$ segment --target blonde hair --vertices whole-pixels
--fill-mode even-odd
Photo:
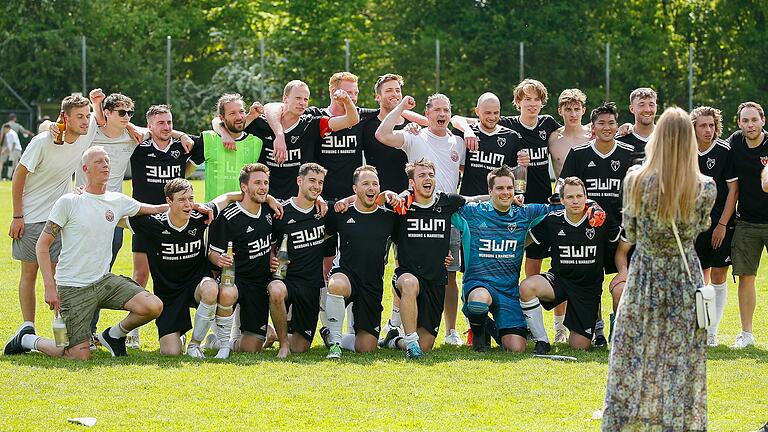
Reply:
[[[656,218],[669,223],[674,220],[689,221],[693,218],[695,203],[699,193],[701,176],[698,166],[695,133],[688,113],[679,107],[669,107],[660,117],[646,147],[647,159],[640,168],[629,172],[625,180],[625,211],[635,215],[647,203],[643,201],[644,188],[655,188],[656,202]]]
[[[709,116],[713,118],[715,126],[715,138],[720,137],[722,130],[722,117],[721,110],[712,107],[706,106],[700,106],[693,109],[690,114],[691,121],[695,128],[696,120],[700,117],[704,117]]]
[[[571,104],[578,104],[582,107],[586,106],[587,97],[581,90],[577,89],[565,89],[560,93],[558,100],[558,109]]]
[[[548,97],[548,93],[546,87],[538,80],[527,78],[519,83],[514,90],[514,103],[518,108],[526,93],[531,93],[536,95],[541,99],[542,105],[546,104]]]
[[[352,73],[344,71],[345,72],[339,72],[335,73],[330,77],[329,82],[329,89],[334,90],[340,88],[340,83],[343,81],[347,81],[355,83],[359,82],[358,81],[358,77]]]

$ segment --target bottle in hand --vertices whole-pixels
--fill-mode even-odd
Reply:
[[[221,284],[225,286],[234,286],[235,280],[235,265],[233,260],[232,265],[228,267],[222,268]],[[230,240],[228,243],[227,253],[226,254],[234,259],[233,244]]]
[[[66,121],[64,118],[64,112],[61,110],[59,116],[56,122],[56,126],[58,127],[59,133],[57,137],[54,141],[57,144],[63,144],[66,127]]]
[[[56,312],[54,316],[53,323],[53,330],[54,340],[57,347],[67,347],[69,344],[66,325],[63,319],[60,314]]]
[[[277,270],[276,270],[273,275],[276,279],[285,280],[287,273],[287,269],[289,261],[288,250],[288,237],[286,233],[283,237],[280,247],[278,251],[277,256],[279,262]]]

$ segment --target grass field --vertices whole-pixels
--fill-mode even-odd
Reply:
[[[590,420],[594,411],[601,408],[605,390],[608,351],[604,350],[582,353],[554,345],[553,352],[578,357],[578,362],[566,363],[535,359],[528,353],[516,355],[493,350],[480,356],[467,347],[458,348],[439,346],[421,362],[406,362],[402,352],[385,350],[369,355],[345,353],[341,362],[327,361],[319,339],[310,353],[279,361],[274,348],[256,355],[234,354],[228,361],[194,361],[187,357],[171,358],[159,356],[156,326],[152,322],[141,329],[142,350],[129,350],[129,358],[112,359],[103,349],[89,363],[50,359],[39,353],[0,358],[0,418],[0,430],[79,430],[84,427],[67,423],[67,417],[97,417],[95,431],[280,430],[422,430],[599,431],[600,420]],[[731,281],[728,307],[720,333],[721,346],[708,351],[709,424],[712,431],[753,431],[768,420],[768,350],[768,308],[765,301],[768,290],[768,279],[759,275],[755,331],[758,347],[739,351],[728,349],[739,329],[736,287]],[[0,247],[0,338],[7,339],[21,323],[17,294],[19,266],[11,257],[11,241],[6,236]],[[37,333],[50,338],[52,314],[42,300],[42,283],[38,277]],[[2,182],[0,192],[0,231],[6,235],[11,219],[10,182]],[[128,233],[114,272],[131,275],[130,237]],[[125,313],[103,312],[100,328],[114,324]],[[608,316],[611,301],[606,291],[603,298],[604,317]],[[195,182],[199,198],[203,196],[203,182]],[[386,320],[391,296],[385,293]],[[459,319],[459,331],[467,329],[464,319]],[[544,316],[551,333],[551,313]]]

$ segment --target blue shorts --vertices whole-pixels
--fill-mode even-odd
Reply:
[[[519,290],[517,286],[507,290],[499,290],[493,287],[489,283],[480,281],[475,281],[464,279],[462,286],[462,298],[464,305],[461,311],[468,317],[468,311],[466,310],[467,298],[470,292],[476,288],[482,287],[490,293],[492,301],[489,309],[496,323],[497,329],[501,332],[504,330],[518,328],[527,328],[527,324],[521,308],[519,296]]]

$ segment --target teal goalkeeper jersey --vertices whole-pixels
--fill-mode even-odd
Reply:
[[[527,232],[543,220],[552,208],[546,204],[527,204],[522,207],[512,206],[507,213],[501,213],[495,209],[490,201],[478,203],[467,203],[452,216],[452,224],[462,232],[462,242],[465,264],[463,283],[465,287],[472,285],[489,285],[498,290],[508,292],[519,297],[519,279]]]

